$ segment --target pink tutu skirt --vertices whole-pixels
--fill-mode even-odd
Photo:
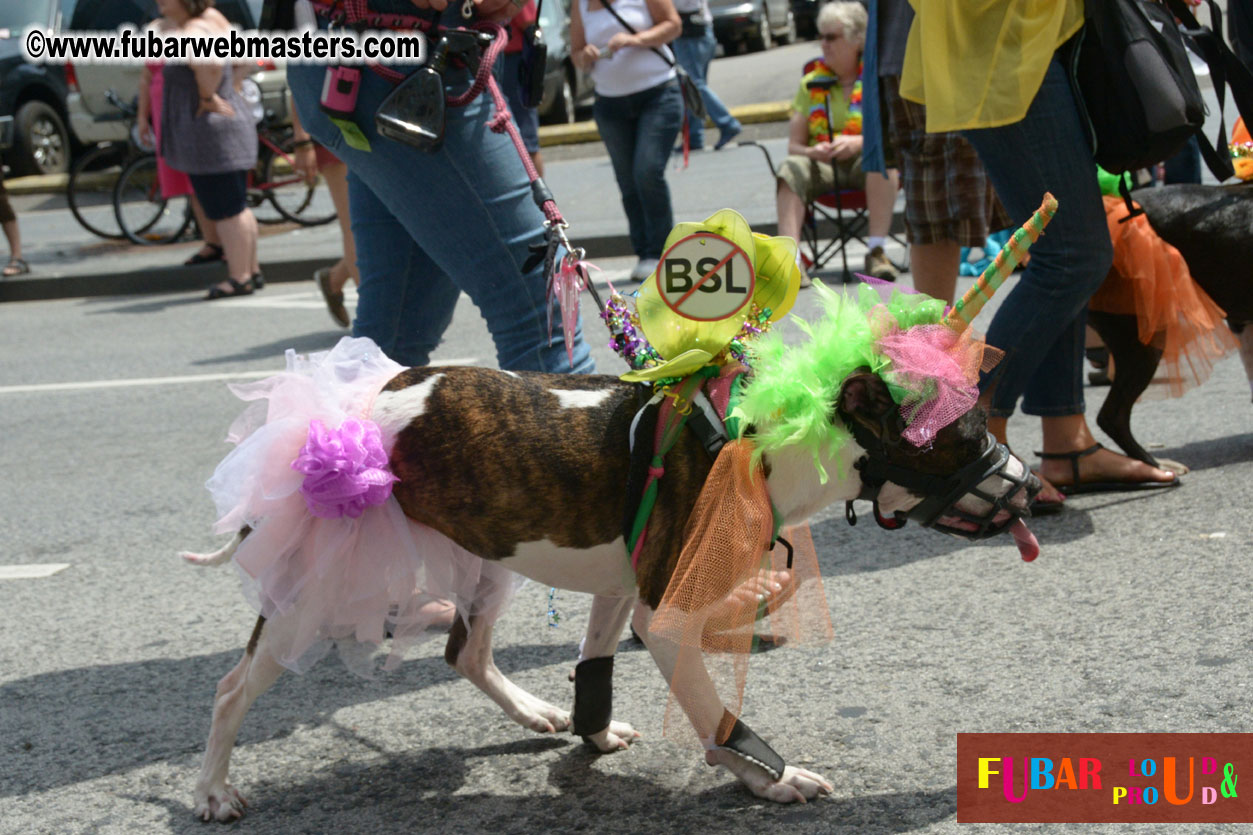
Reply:
[[[345,337],[331,351],[303,357],[287,350],[287,371],[255,383],[231,385],[232,392],[251,404],[232,426],[227,439],[237,445],[217,467],[207,484],[218,509],[217,533],[234,533],[246,524],[253,528],[233,556],[249,600],[267,620],[268,640],[279,662],[293,671],[305,671],[337,644],[343,658],[356,672],[369,673],[372,651],[392,634],[385,670],[397,666],[406,649],[425,636],[433,614],[425,604],[442,599],[456,603],[461,618],[505,606],[523,579],[496,562],[481,560],[439,532],[406,518],[394,496],[364,509],[358,517],[321,518],[309,510],[301,490],[305,475],[292,467],[309,437],[310,422],[317,419],[332,429],[349,419],[368,420],[375,396],[388,381],[405,368],[388,359],[371,340]],[[395,439],[384,433],[381,444],[389,455]]]

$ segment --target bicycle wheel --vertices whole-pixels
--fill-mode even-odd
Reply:
[[[128,146],[124,143],[105,143],[87,152],[76,163],[69,177],[66,194],[68,206],[75,219],[89,232],[106,239],[121,239],[125,237],[117,223],[112,208],[112,196],[120,169],[125,160]]]
[[[178,240],[190,224],[191,214],[186,196],[165,198],[160,189],[155,155],[148,154],[135,158],[123,171],[114,190],[114,212],[119,226],[127,238],[136,244],[149,245],[168,243]]]
[[[272,152],[267,154],[264,161],[262,182],[256,186],[264,192],[270,202],[284,219],[306,226],[317,226],[333,222],[337,216],[329,191],[320,175],[311,183],[305,180],[293,167],[292,153],[294,142],[289,135],[279,140],[276,153]]]

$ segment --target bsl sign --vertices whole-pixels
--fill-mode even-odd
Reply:
[[[697,321],[718,321],[734,315],[744,308],[753,297],[756,277],[752,261],[741,248],[728,239],[712,233],[698,232],[677,241],[663,255],[657,273],[659,294],[667,306],[680,316]]]

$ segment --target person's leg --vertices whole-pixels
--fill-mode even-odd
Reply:
[[[868,221],[867,250],[864,269],[866,273],[880,280],[895,281],[899,276],[899,272],[886,254],[884,246],[891,227],[898,181],[898,172],[894,169],[889,169],[886,174],[877,172],[865,172],[861,165],[861,155],[853,159],[839,162],[836,167],[842,187],[863,189],[866,194]]]
[[[987,341],[1006,352],[998,368],[984,380],[982,401],[994,417],[1007,419],[1023,396],[1023,411],[1045,419],[1045,453],[1072,452],[1076,447],[1056,447],[1065,437],[1073,441],[1089,433],[1084,418],[1082,371],[1086,301],[1103,280],[1112,261],[1112,249],[1096,179],[1091,174],[1093,162],[1064,69],[1055,59],[1024,120],[1009,126],[965,132],[1015,224],[1027,220],[1047,191],[1058,199],[1059,208],[1046,233],[1032,246],[1030,263],[997,312],[987,330]],[[1094,472],[1115,471],[1132,462],[1144,478],[1169,479],[1169,474],[1107,451],[1085,459],[1085,467]],[[1046,466],[1041,473],[1047,480],[1055,468]]]
[[[256,221],[246,204],[246,171],[190,176],[193,189],[199,199],[208,218],[214,221],[221,240],[227,267],[228,279],[213,286],[208,298],[243,294],[255,288],[251,281],[257,274],[257,238]]]
[[[10,261],[22,259],[22,249],[20,231],[16,219],[6,221],[2,224],[3,232],[8,243],[10,255]]]
[[[709,67],[717,50],[717,43],[712,26],[706,26],[706,32],[701,44],[703,63],[701,78],[704,84],[701,93],[705,103],[708,117],[720,131],[720,136],[714,150],[719,150],[742,132],[742,124],[733,116],[728,108],[709,84]]]
[[[335,209],[340,230],[343,254],[340,259],[330,268],[329,279],[330,288],[333,293],[342,293],[344,286],[351,277],[355,284],[360,284],[360,274],[357,267],[355,241],[352,230],[348,190],[348,175],[347,166],[340,162],[322,165],[319,170],[325,181]]]
[[[197,253],[203,258],[213,258],[221,255],[221,240],[216,227],[216,223],[205,214],[203,207],[193,191],[189,198],[194,216],[202,238],[202,246]]]
[[[951,304],[954,299],[960,259],[960,245],[954,241],[941,241],[936,243],[924,244],[912,244],[910,250],[910,271],[912,273],[914,288],[921,292]]]
[[[647,249],[646,220],[642,203],[636,187],[633,169],[637,139],[637,117],[629,96],[614,97],[596,96],[593,108],[593,116],[609,156],[620,193],[623,209],[628,221],[629,238],[633,253],[639,258],[645,258]]]
[[[372,119],[358,118],[358,127],[371,146],[370,152],[351,148],[318,106],[324,67],[297,65],[288,67],[288,81],[305,127],[311,135],[347,164],[350,171],[350,215],[356,211],[353,182],[358,178],[393,215],[429,262],[431,273],[445,275],[478,306],[494,338],[499,368],[588,372],[595,368],[579,327],[572,336],[574,347],[573,370],[560,333],[560,316],[553,316],[553,339],[549,341],[547,288],[541,264],[523,270],[535,246],[544,244],[543,214],[534,203],[525,169],[511,140],[486,128],[493,107],[489,96],[480,96],[466,106],[448,109],[444,143],[432,154],[378,135]],[[365,72],[358,98],[358,113],[373,113],[394,87],[376,74]],[[360,236],[353,216],[363,293],[367,282],[366,249],[373,246]],[[448,71],[449,81],[458,92],[470,81],[463,71]],[[425,281],[414,281],[413,293],[427,292]],[[380,246],[407,246],[394,238]]]
[[[426,365],[451,321],[460,290],[432,261],[415,242],[393,212],[351,171],[348,176],[349,196],[348,215],[351,219],[353,236],[360,245],[357,260],[361,276],[353,336],[371,338],[391,359],[408,366]]]
[[[9,246],[10,256],[3,268],[4,278],[24,273],[25,263],[23,258],[20,232],[15,214],[8,199],[8,195],[3,186],[3,173],[0,169],[0,228],[5,236]]]
[[[777,205],[778,229],[778,235],[789,237],[799,242],[806,209],[806,205],[787,180],[780,178],[777,183],[776,201]]]
[[[217,224],[223,243],[224,253],[229,277],[242,284],[248,281],[254,273],[253,266],[255,240],[250,233],[246,210],[227,218],[218,219]],[[229,292],[231,285],[223,283],[218,286]]]
[[[886,175],[877,172],[867,173],[864,186],[867,197],[868,219],[868,231],[871,239],[885,239],[891,229],[895,200],[898,187],[898,172],[890,168]]]
[[[707,109],[710,94],[706,87],[705,76],[705,65],[703,61],[703,38],[681,36],[671,42],[670,46],[678,63],[692,79],[706,103]],[[694,118],[689,114],[689,134],[690,150],[695,151],[704,149],[704,120]]]
[[[633,175],[637,194],[644,212],[645,228],[645,259],[657,259],[661,257],[666,239],[674,225],[671,197],[665,174],[670,152],[681,128],[684,107],[676,81],[663,87],[637,94],[641,97],[633,166]]]

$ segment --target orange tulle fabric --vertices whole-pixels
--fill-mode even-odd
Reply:
[[[716,742],[724,741],[741,709],[750,653],[761,634],[786,645],[809,645],[830,641],[833,635],[815,551],[807,525],[784,529],[781,535],[794,545],[791,585],[759,605],[753,580],[764,582],[772,572],[787,570],[787,551],[781,544],[767,552],[773,531],[773,512],[760,462],[753,463],[753,443],[740,439],[726,444],[720,451],[690,517],[678,565],[649,628],[650,635],[679,645],[678,661],[670,676],[671,689],[664,730],[666,737],[697,741],[680,709],[697,704],[712,683],[731,718],[715,731]]]
[[[1191,277],[1187,264],[1178,250],[1158,236],[1143,214],[1123,223],[1128,211],[1122,198],[1106,196],[1104,200],[1109,230],[1114,247],[1114,263],[1108,277],[1091,299],[1090,308],[1095,311],[1137,316],[1138,334],[1142,343],[1162,348],[1163,355],[1158,377],[1145,393],[1145,398],[1177,396],[1208,379],[1216,361],[1237,347],[1236,340],[1222,322],[1226,314]]]
[[[1249,130],[1245,124],[1243,118],[1237,118],[1233,131],[1232,140],[1232,147],[1249,148],[1252,141]],[[1247,156],[1240,156],[1232,160],[1236,176],[1244,181],[1253,181],[1253,157]]]

